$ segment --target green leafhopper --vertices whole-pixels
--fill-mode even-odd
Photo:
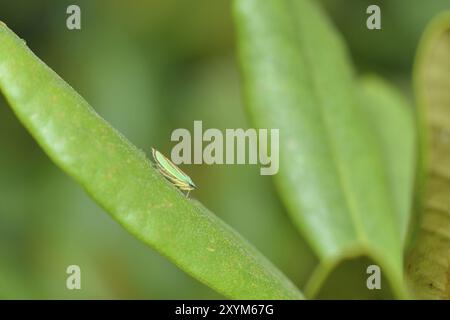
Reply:
[[[171,161],[154,148],[152,148],[152,154],[158,169],[161,173],[164,176],[178,188],[182,191],[187,191],[186,197],[188,197],[190,191],[196,189],[196,185],[194,183],[191,178],[182,171]]]

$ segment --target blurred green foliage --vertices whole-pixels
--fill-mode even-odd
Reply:
[[[389,85],[369,82],[367,93],[362,91],[348,57],[346,47],[318,5],[310,0],[289,1],[267,0],[262,4],[257,0],[237,0],[235,4],[238,46],[249,114],[256,127],[280,128],[282,135],[280,142],[280,172],[274,178],[280,194],[299,232],[304,234],[321,261],[304,291],[308,297],[314,297],[329,274],[342,259],[364,254],[375,260],[381,267],[397,297],[405,296],[402,258],[404,241],[409,222],[412,185],[414,173],[414,140],[411,109],[393,94]]]
[[[433,19],[429,24],[421,39],[415,62],[413,75],[415,92],[418,108],[418,122],[420,126],[422,157],[420,162],[419,191],[423,195],[420,204],[422,211],[417,238],[417,244],[407,257],[406,270],[411,289],[419,299],[450,299],[450,179],[450,89],[450,11],[446,11]]]
[[[194,120],[203,120],[205,127],[230,128],[249,126],[242,105],[240,81],[235,60],[234,37],[229,0],[199,0],[187,1],[167,0],[137,1],[127,5],[121,1],[75,1],[82,9],[82,31],[70,31],[65,28],[66,7],[74,1],[19,1],[0,2],[0,19],[25,40],[30,48],[89,101],[101,115],[139,147],[149,153],[152,145],[167,154],[173,145],[170,141],[171,130],[181,127],[191,128]],[[23,128],[0,96],[0,297],[5,298],[222,298],[218,294],[188,276],[167,260],[132,237],[99,208],[77,185],[53,165]],[[182,167],[201,186],[193,195],[241,233],[302,289],[318,260],[293,226],[277,197],[269,177],[260,177],[257,166],[201,166]],[[449,0],[409,1],[324,0],[325,7],[348,43],[359,70],[380,73],[394,79],[407,96],[411,96],[410,77],[412,61],[418,40],[427,22],[441,10],[450,8]],[[365,7],[378,2],[382,9],[382,31],[372,32],[365,28]],[[65,288],[66,266],[77,263],[82,269],[82,291],[70,291]],[[323,297],[346,296],[345,292],[331,283],[324,288]],[[352,274],[352,267],[345,269],[346,275]]]

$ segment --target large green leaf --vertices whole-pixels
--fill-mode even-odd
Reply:
[[[377,135],[372,128],[372,124],[361,107],[347,53],[339,37],[313,1],[299,0],[235,0],[235,19],[237,27],[238,45],[248,108],[253,122],[257,127],[280,128],[280,169],[275,178],[278,189],[296,225],[309,241],[321,261],[307,288],[309,296],[316,294],[327,275],[342,259],[363,255],[371,257],[381,266],[383,274],[390,280],[391,287],[397,296],[405,296],[402,253],[405,239],[409,213],[396,210],[405,204],[395,202],[391,194],[388,172]]]
[[[0,88],[19,119],[54,162],[84,187],[89,194],[125,228],[136,237],[165,255],[186,272],[228,297],[247,299],[295,299],[303,297],[287,278],[239,235],[196,201],[188,199],[162,177],[152,166],[143,152],[136,148],[97,114],[84,99],[33,54],[22,40],[0,22]]]
[[[417,243],[408,260],[407,271],[412,288],[419,298],[433,298],[450,299],[450,11],[438,17],[430,24],[421,41],[416,59],[414,78],[422,140],[422,153],[425,154],[422,164],[420,175],[426,174],[426,184],[424,178],[420,179],[424,197],[423,206],[423,217]]]
[[[413,111],[402,96],[391,86],[385,81],[374,76],[370,76],[362,79],[362,106],[377,137],[378,143],[381,148],[383,162],[387,170],[387,175],[389,184],[388,189],[394,203],[396,212],[400,213],[399,218],[400,231],[403,239],[409,236],[409,241],[413,234],[415,221],[410,221],[410,215],[416,165],[416,130],[413,117]],[[409,242],[404,245],[409,245]]]

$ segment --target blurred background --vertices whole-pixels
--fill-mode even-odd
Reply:
[[[150,156],[152,145],[167,155],[175,144],[170,141],[171,132],[177,128],[193,129],[193,120],[203,120],[203,128],[248,128],[235,52],[230,0],[193,0],[77,1],[18,1],[0,1],[0,19],[19,35],[38,56],[72,86],[107,120],[130,140]],[[157,253],[132,237],[91,200],[83,190],[52,163],[17,120],[1,95],[0,97],[0,298],[17,298],[182,299],[214,299],[223,297],[187,275]],[[294,228],[278,198],[270,177],[259,175],[259,166],[255,165],[192,165],[182,167],[200,187],[191,194],[238,231],[279,267],[295,283],[302,289],[318,261],[308,245]],[[359,74],[376,73],[394,82],[412,104],[411,73],[416,46],[428,21],[440,11],[450,8],[449,0],[397,0],[393,1],[323,0],[322,4],[344,37]],[[352,285],[340,287],[333,279],[341,281],[350,275],[364,279],[366,270],[352,267],[359,261],[352,261],[344,268],[338,268],[321,293],[321,297],[346,297],[345,288],[351,291]],[[366,27],[366,7],[377,3],[382,9],[382,31],[369,31]],[[82,290],[66,290],[66,267],[72,264],[81,266]],[[66,7],[75,3],[81,7],[81,30],[67,30],[66,25]]]

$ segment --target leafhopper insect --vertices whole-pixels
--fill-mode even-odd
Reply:
[[[194,183],[191,178],[180,169],[171,161],[162,154],[156,149],[152,148],[152,154],[158,170],[159,172],[179,189],[182,191],[187,191],[186,197],[188,197],[191,190],[195,190],[197,186]]]

